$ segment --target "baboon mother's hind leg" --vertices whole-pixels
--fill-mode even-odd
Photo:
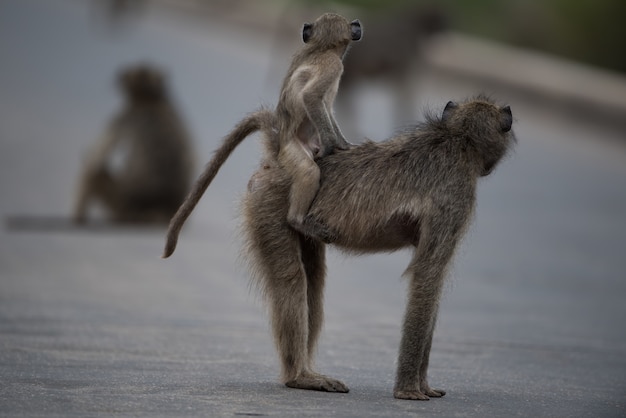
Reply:
[[[312,364],[317,341],[321,330],[323,319],[323,295],[325,276],[325,246],[321,242],[307,238],[293,230],[286,221],[288,196],[291,180],[279,169],[273,169],[269,165],[253,175],[243,206],[245,219],[244,223],[249,261],[269,308],[272,329],[282,368],[282,380],[288,387],[337,392],[347,392],[348,388],[340,381],[315,373]]]
[[[316,373],[313,366],[317,342],[322,328],[324,312],[323,307],[323,295],[326,271],[325,258],[325,245],[318,241],[300,236],[301,259],[306,277],[307,285],[308,337],[307,345],[308,367],[300,377],[286,383],[289,387],[345,393],[349,391],[348,387],[341,381]]]
[[[300,237],[301,249],[301,258],[306,276],[307,282],[308,323],[308,352],[309,368],[313,370],[313,362],[316,351],[317,343],[322,327],[324,318],[323,295],[325,283],[326,268],[325,263],[325,245],[302,236]]]
[[[321,328],[323,312],[322,301],[324,270],[324,249],[321,244],[307,245],[306,239],[288,228],[279,234],[274,231],[271,244],[267,240],[269,236],[264,234],[264,241],[257,241],[266,248],[272,248],[271,252],[257,251],[256,266],[261,267],[264,292],[269,304],[273,334],[282,366],[282,378],[287,387],[334,392],[347,392],[348,388],[341,382],[314,372],[311,367],[313,351]],[[309,282],[307,274],[312,275]]]
[[[266,293],[269,300],[272,319],[272,327],[283,369],[283,380],[288,387],[300,389],[319,390],[329,392],[347,392],[348,388],[340,381],[314,372],[312,364],[316,343],[322,326],[323,316],[324,254],[324,250],[321,244],[307,244],[307,239],[296,233],[289,231],[285,234],[295,238],[279,251],[280,256],[266,259],[269,264],[267,270],[271,275],[268,279]]]

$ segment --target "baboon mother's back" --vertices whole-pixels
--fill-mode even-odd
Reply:
[[[392,251],[416,244],[419,238],[420,220],[425,212],[441,211],[451,207],[458,212],[457,219],[466,218],[473,206],[476,177],[468,172],[466,174],[458,156],[449,154],[453,151],[435,146],[428,139],[402,135],[380,143],[368,142],[348,150],[337,152],[318,161],[321,172],[320,188],[308,213],[338,235],[335,245],[354,252],[369,252]],[[248,228],[257,232],[259,237],[266,237],[277,234],[289,234],[286,216],[291,181],[286,173],[274,159],[255,174],[251,180],[248,193],[244,200],[244,217]]]
[[[336,245],[358,252],[369,252],[390,251],[417,244],[420,233],[420,224],[424,215],[437,216],[453,223],[457,219],[466,219],[473,208],[476,179],[469,168],[463,165],[460,150],[457,146],[430,140],[429,135],[416,135],[407,134],[397,136],[387,141],[379,143],[369,142],[349,150],[338,152],[320,161],[321,185],[309,213],[337,234]],[[447,213],[452,209],[457,213]]]

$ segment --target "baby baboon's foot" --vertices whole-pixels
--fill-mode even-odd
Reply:
[[[310,236],[318,239],[327,244],[334,242],[337,238],[335,233],[330,230],[327,226],[321,223],[316,220],[312,216],[308,215],[309,216],[305,217],[303,225],[310,232]]]
[[[336,146],[334,145],[339,141],[335,140],[333,141],[329,141],[329,143],[321,148],[314,152],[314,159],[317,160],[321,159],[325,157],[334,153],[335,151]]]
[[[343,382],[320,374],[307,373],[296,377],[296,378],[285,383],[286,386],[293,388],[312,390],[343,393],[348,393],[349,389]]]
[[[305,218],[303,222],[290,222],[290,225],[296,230],[304,235],[321,241],[327,244],[333,243],[336,239],[336,235],[330,231],[330,229],[321,223],[317,221],[310,215]]]

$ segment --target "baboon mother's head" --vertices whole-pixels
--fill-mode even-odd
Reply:
[[[460,104],[450,101],[444,108],[441,119],[446,129],[452,136],[457,137],[466,142],[470,149],[475,150],[482,161],[481,175],[488,175],[495,167],[498,162],[505,156],[515,140],[512,130],[513,117],[510,106],[501,106],[484,96],[480,96]]]
[[[305,23],[303,26],[302,35],[303,41],[307,44],[311,44],[323,49],[332,49],[343,46],[347,46],[351,41],[357,41],[361,39],[362,35],[362,28],[360,23],[357,19],[350,22],[345,18],[337,14],[330,13],[326,13],[321,16],[313,23]]]

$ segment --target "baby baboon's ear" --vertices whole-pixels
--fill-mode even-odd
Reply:
[[[304,23],[302,31],[302,36],[304,43],[307,43],[312,35],[312,29],[313,25],[310,23]]]
[[[510,106],[508,106],[508,105],[501,109],[502,117],[501,124],[501,128],[503,132],[508,132],[511,130],[513,121]]]
[[[458,104],[452,101],[449,101],[446,105],[443,111],[442,118],[443,122],[444,121],[450,117],[453,112],[458,106]]]
[[[362,35],[362,28],[359,20],[357,19],[356,19],[351,22],[351,40],[354,41],[358,41],[361,39]]]

